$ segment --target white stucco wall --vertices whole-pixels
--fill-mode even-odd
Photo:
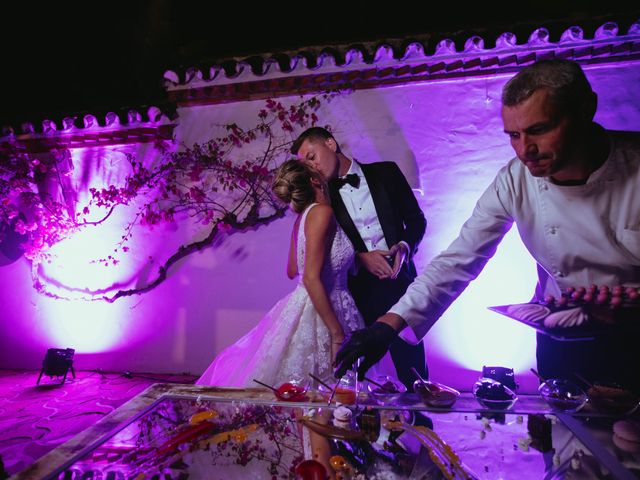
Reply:
[[[28,263],[23,259],[0,269],[0,368],[38,368],[47,347],[76,347],[76,368],[117,371],[201,373],[218,351],[247,332],[276,301],[295,286],[284,274],[293,214],[266,227],[225,237],[218,245],[179,263],[162,286],[143,296],[118,300],[114,304],[73,302],[60,306],[59,301],[40,296],[31,289]],[[425,193],[417,196],[428,220],[427,232],[416,258],[419,270],[453,239],[483,190],[512,154],[500,120],[500,89],[510,75],[430,82],[355,92],[338,97],[320,111],[320,124],[330,124],[345,153],[361,161],[397,160],[412,185]],[[515,231],[511,232],[485,271],[440,320],[425,339],[432,378],[468,391],[483,365],[494,364],[515,367],[523,388],[531,390],[536,383],[527,372],[535,364],[533,331],[487,310],[485,306],[529,300],[535,283],[533,263],[522,247]],[[599,96],[600,106],[596,120],[609,129],[640,130],[640,62],[586,66],[585,70]],[[261,100],[181,109],[176,136],[187,144],[208,139],[213,124],[250,121],[262,106]],[[141,234],[136,241],[159,258],[177,244],[197,238],[198,233],[169,226]],[[67,317],[82,317],[86,323],[82,330]],[[108,336],[120,339],[109,343]],[[283,102],[298,101],[295,96]]]

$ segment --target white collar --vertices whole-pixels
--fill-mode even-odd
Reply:
[[[355,159],[351,159],[351,164],[349,169],[345,175],[345,176],[349,174],[356,174],[360,177],[362,178],[363,177],[363,173],[361,168],[357,161]]]

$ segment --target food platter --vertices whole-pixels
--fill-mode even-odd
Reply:
[[[560,341],[575,341],[590,340],[607,333],[611,330],[611,326],[604,324],[593,322],[587,322],[580,325],[568,327],[546,327],[543,320],[550,314],[560,311],[565,311],[571,308],[576,308],[572,305],[563,307],[558,307],[546,304],[532,302],[530,303],[490,306],[488,309],[513,319],[530,327],[541,333]]]

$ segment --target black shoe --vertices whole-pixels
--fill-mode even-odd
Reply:
[[[414,426],[424,426],[432,430],[433,430],[433,422],[430,417],[426,416],[426,412],[416,411],[415,413]]]

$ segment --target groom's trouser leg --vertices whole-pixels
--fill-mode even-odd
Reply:
[[[369,326],[392,307],[404,293],[411,282],[411,278],[399,279],[394,281],[384,280],[379,280],[366,272],[359,273],[358,277],[350,279],[349,288],[366,325]],[[426,363],[423,341],[416,345],[411,345],[398,338],[391,346],[390,352],[396,371],[399,380],[407,387],[408,391],[412,392],[415,378],[411,371],[412,366],[425,378],[428,378],[428,369]]]
[[[408,391],[413,392],[413,384],[416,379],[415,375],[411,371],[411,367],[415,368],[424,379],[428,379],[428,369],[426,365],[425,358],[424,345],[422,341],[415,345],[411,345],[399,338],[397,338],[392,344],[389,351],[397,373],[398,379],[407,387]]]

